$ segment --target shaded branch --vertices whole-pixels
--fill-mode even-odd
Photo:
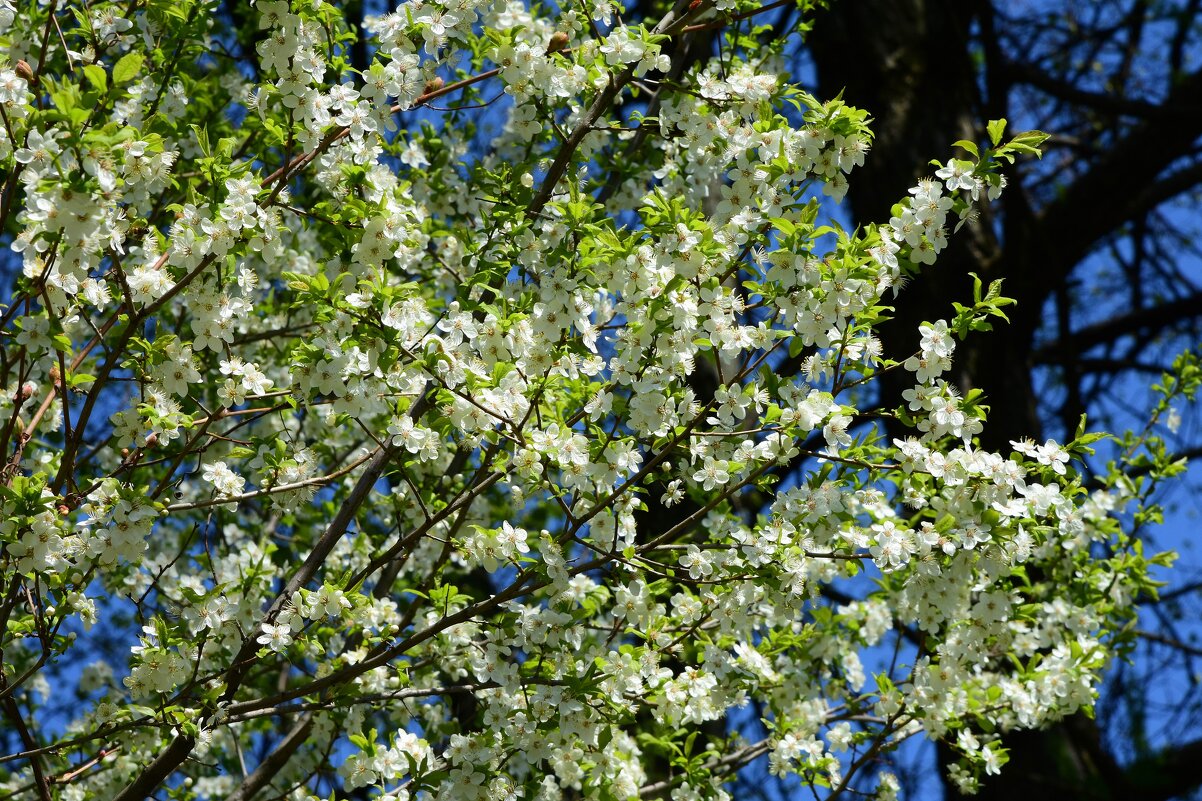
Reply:
[[[1071,334],[1069,338],[1060,340],[1034,350],[1033,359],[1038,363],[1055,363],[1096,346],[1112,342],[1124,336],[1145,332],[1162,331],[1183,320],[1202,316],[1202,292],[1166,303],[1140,309],[1082,328]]]
[[[1125,773],[1131,786],[1140,788],[1140,801],[1165,801],[1183,795],[1202,786],[1202,738],[1175,748],[1167,749],[1154,756],[1138,760],[1126,768]]]
[[[1105,114],[1163,121],[1180,121],[1191,115],[1194,110],[1157,104],[1107,93],[1092,92],[1074,85],[1071,81],[1062,80],[1030,64],[1008,60],[1001,67],[1000,71],[1015,84],[1027,85],[1039,90],[1050,96],[1074,105],[1083,106]]]
[[[1068,186],[1032,220],[1027,230],[1023,232],[1016,253],[1006,247],[1005,260],[1043,263],[1039,284],[1049,290],[1058,284],[1085,258],[1096,243],[1129,220],[1147,210],[1147,203],[1161,202],[1197,183],[1188,176],[1202,177],[1188,170],[1180,178],[1167,178],[1159,192],[1132,194],[1130,190],[1132,179],[1160,175],[1177,160],[1193,151],[1202,132],[1202,116],[1195,112],[1202,104],[1202,72],[1195,72],[1182,79],[1160,106],[1166,109],[1181,109],[1183,115],[1173,124],[1165,124],[1164,118],[1147,119],[1135,126],[1084,174]]]
[[[1202,656],[1202,648],[1184,642],[1179,639],[1155,632],[1143,630],[1139,630],[1135,632],[1140,638],[1167,646],[1173,649],[1192,656]]]

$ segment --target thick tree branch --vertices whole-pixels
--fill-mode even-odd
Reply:
[[[14,699],[6,696],[3,701],[4,714],[17,731],[23,744],[27,750],[33,750],[37,748],[37,744],[29,730]],[[51,801],[50,783],[43,769],[41,756],[32,756],[30,760],[39,797],[45,801]],[[3,675],[0,673],[0,684],[4,683]]]
[[[1202,70],[1191,74],[1179,82],[1161,106],[1167,109],[1180,109],[1189,113],[1174,124],[1167,124],[1161,119],[1148,119],[1135,126],[1084,174],[1072,183],[1041,211],[1018,242],[1018,252],[1013,252],[1009,238],[1002,259],[1010,264],[1019,261],[1040,265],[1040,284],[1050,290],[1084,259],[1097,242],[1143,211],[1152,196],[1137,201],[1140,195],[1131,193],[1131,184],[1161,174],[1176,161],[1192,152],[1202,132],[1202,116],[1192,112],[1202,106]]]
[[[312,714],[306,714],[296,724],[286,737],[241,783],[232,794],[227,797],[227,801],[249,801],[260,791],[268,785],[271,781],[283,768],[308,737],[313,725],[314,719]]]
[[[1191,115],[1192,109],[1157,104],[1107,93],[1092,92],[1075,85],[1070,81],[1062,80],[1028,63],[1007,60],[1000,70],[1014,83],[1030,86],[1052,97],[1077,106],[1083,106],[1108,115],[1132,117],[1148,120],[1171,121],[1181,121]]]
[[[1066,340],[1060,340],[1038,348],[1032,356],[1036,363],[1057,363],[1072,354],[1081,353],[1099,345],[1109,343],[1127,335],[1162,331],[1184,320],[1202,318],[1202,292],[1160,305],[1134,310],[1125,314],[1077,330]]]
[[[1165,801],[1182,796],[1202,786],[1202,738],[1180,746],[1168,749],[1152,757],[1140,760],[1129,766],[1125,771],[1129,785],[1140,788],[1140,801]]]
[[[1202,160],[1175,171],[1160,180],[1146,186],[1133,195],[1125,205],[1131,219],[1140,216],[1151,211],[1157,207],[1202,184]]]
[[[1137,630],[1136,634],[1140,637],[1147,640],[1165,645],[1182,653],[1193,656],[1202,656],[1202,648],[1182,641],[1180,639],[1156,632],[1143,630]]]

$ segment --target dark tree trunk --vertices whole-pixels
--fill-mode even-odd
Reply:
[[[888,221],[892,205],[902,199],[919,178],[933,174],[932,158],[947,159],[954,139],[978,140],[983,102],[969,46],[978,4],[945,0],[893,2],[888,0],[837,3],[820,17],[810,46],[817,65],[820,95],[832,97],[843,91],[844,100],[873,114],[875,139],[871,156],[852,178],[848,198],[857,221]],[[1030,376],[1030,350],[1046,289],[1028,285],[1040,267],[1008,258],[993,230],[989,214],[966,226],[954,236],[934,267],[925,268],[896,298],[896,319],[880,330],[888,356],[902,358],[917,350],[919,323],[952,316],[952,302],[971,299],[972,271],[986,281],[1005,275],[1005,293],[1021,301],[1011,315],[1012,325],[1000,325],[987,336],[976,336],[958,346],[952,381],[963,392],[975,387],[985,391],[993,408],[981,442],[987,447],[1004,447],[1010,439],[1041,433]],[[903,372],[889,374],[881,388],[886,405],[895,401],[908,378]],[[1021,236],[1021,231],[1006,231],[1007,238]]]

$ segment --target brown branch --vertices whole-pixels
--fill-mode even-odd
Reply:
[[[227,798],[227,801],[249,801],[261,790],[266,787],[287,763],[308,737],[315,720],[311,713],[303,716],[284,739],[239,785]]]
[[[29,730],[13,697],[6,697],[2,700],[5,714],[16,729],[22,742],[27,750],[33,750],[37,748],[37,744]],[[32,756],[30,760],[40,798],[44,801],[52,801],[49,782],[43,769],[41,756]],[[0,686],[7,684],[2,674],[0,674]]]
[[[308,557],[277,596],[262,621],[274,622],[285,605],[298,589],[310,581],[343,535],[393,457],[392,448],[382,446],[376,453],[327,528],[315,543]],[[182,764],[195,746],[195,736],[180,732],[171,744],[136,780],[116,797],[115,801],[132,801],[146,798]],[[210,718],[217,707],[233,699],[255,659],[259,647],[256,627],[245,635],[241,646],[225,675],[226,688],[217,703],[206,706],[202,719]],[[416,421],[433,405],[433,394],[428,387],[412,406],[409,413]]]
[[[720,769],[734,772],[772,750],[772,746],[767,738],[747,746],[733,753],[709,760],[702,769],[709,772]],[[657,794],[681,784],[687,779],[689,775],[685,774],[675,779],[664,780],[643,786],[639,790],[640,797],[645,797]]]
[[[706,30],[714,30],[723,28],[731,23],[747,19],[768,11],[787,6],[796,6],[796,0],[778,0],[752,10],[722,18],[713,22],[701,23],[685,26],[682,32],[689,33]]]

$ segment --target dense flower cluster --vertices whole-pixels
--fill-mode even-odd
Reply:
[[[979,447],[987,409],[946,381],[958,339],[986,330],[1005,304],[996,285],[920,329],[921,347],[907,359],[887,359],[876,329],[910,273],[934,262],[958,226],[1005,187],[999,163],[1036,150],[1041,135],[1000,136],[919,182],[886,221],[848,232],[827,218],[824,203],[842,198],[873,142],[866,111],[812,97],[787,82],[775,47],[722,29],[759,12],[757,2],[681,3],[659,20],[628,21],[606,0],[553,9],[517,0],[412,0],[356,29],[332,2],[259,0],[239,38],[222,29],[212,0],[92,1],[84,13],[0,1],[0,156],[7,179],[2,221],[22,274],[0,315],[0,442],[4,459],[0,565],[0,701],[25,748],[0,764],[0,792],[22,798],[142,798],[165,786],[176,799],[248,799],[261,791],[298,801],[368,787],[385,799],[728,798],[726,784],[742,766],[763,757],[773,774],[827,793],[849,788],[895,798],[898,780],[873,760],[916,733],[942,739],[964,757],[953,778],[967,790],[1005,763],[999,732],[1042,725],[1088,706],[1152,561],[1121,533],[1118,514],[1142,503],[1138,485],[1117,478],[1086,489],[1075,467],[1095,435],[993,453]],[[79,693],[51,746],[39,749],[27,731],[49,720],[69,681]],[[913,376],[897,407],[881,406],[872,388],[884,370]],[[705,31],[722,52],[685,63],[679,43]]]

